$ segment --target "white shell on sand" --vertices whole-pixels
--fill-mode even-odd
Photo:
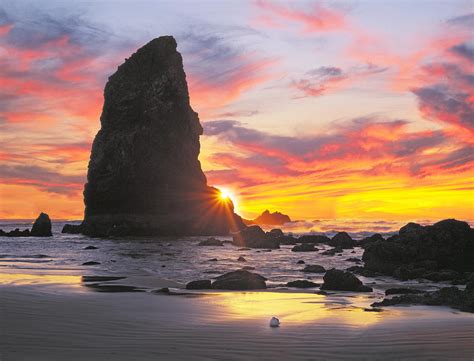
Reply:
[[[270,327],[278,327],[280,326],[280,322],[278,318],[274,317],[272,317],[272,319],[270,321]]]

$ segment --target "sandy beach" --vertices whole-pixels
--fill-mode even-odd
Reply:
[[[46,276],[11,274],[3,275],[0,289],[1,323],[0,353],[2,361],[109,360],[347,360],[471,360],[474,355],[474,315],[442,307],[390,307],[381,312],[366,312],[367,300],[355,294],[343,293],[325,296],[312,293],[283,291],[243,292],[213,292],[184,295],[166,295],[149,292],[131,292],[119,293],[97,292],[84,286],[79,276]],[[270,328],[268,322],[273,315],[281,319],[281,328]],[[173,286],[171,281],[154,279],[153,286]],[[150,285],[150,280],[145,279],[140,283]],[[132,280],[136,285],[140,280],[136,278]],[[113,281],[123,284],[128,282]]]

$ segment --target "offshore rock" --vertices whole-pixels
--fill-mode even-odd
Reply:
[[[48,215],[49,214],[41,213],[40,214],[35,221],[32,227],[30,234],[30,236],[39,237],[51,237],[52,233],[51,229],[52,229],[51,221]]]
[[[283,224],[291,222],[291,220],[289,216],[281,213],[277,211],[272,213],[268,210],[265,210],[262,214],[253,220],[252,223],[262,225],[283,225]]]
[[[101,128],[94,139],[84,192],[85,212],[82,233],[94,236],[111,236],[188,235],[224,235],[244,227],[241,218],[234,213],[232,201],[221,199],[219,190],[208,186],[198,158],[200,150],[199,138],[203,131],[198,116],[191,107],[181,54],[176,50],[177,46],[175,39],[169,35],[151,41],[127,59],[109,79],[104,89],[104,103],[101,118]]]
[[[233,235],[233,245],[241,247],[257,248],[270,249],[276,249],[280,248],[278,241],[267,234],[257,225],[253,225],[245,228],[238,232]]]

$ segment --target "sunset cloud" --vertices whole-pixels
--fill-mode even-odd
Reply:
[[[255,5],[261,12],[259,16],[256,20],[257,23],[263,26],[273,27],[277,28],[282,27],[287,27],[288,23],[295,24],[300,27],[301,31],[306,33],[315,32],[323,32],[339,30],[346,27],[347,23],[345,13],[340,10],[325,6],[319,2],[312,4],[305,9],[299,9],[276,2],[264,0],[256,0]]]
[[[350,87],[354,83],[364,79],[369,76],[385,72],[387,69],[369,63],[362,66],[356,66],[343,70],[338,67],[332,67],[325,66],[310,70],[306,73],[304,77],[298,80],[292,81],[291,86],[299,91],[302,97],[316,97],[331,92]]]
[[[258,52],[247,49],[245,45],[237,47],[238,42],[244,38],[254,36],[254,33],[244,28],[224,29],[223,32],[203,33],[198,30],[181,36],[183,53],[185,57],[185,65],[188,76],[188,84],[193,105],[204,118],[214,116],[225,111],[226,106],[237,100],[246,92],[270,80],[276,76],[271,70],[277,64],[277,59],[264,56]]]

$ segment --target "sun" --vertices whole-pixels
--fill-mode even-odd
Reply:
[[[235,195],[227,189],[223,188],[217,188],[219,189],[219,193],[218,197],[221,202],[227,202],[231,201],[234,207],[235,210],[237,205],[237,204]]]
[[[222,191],[222,189],[219,196],[221,200],[227,200],[231,199],[230,194],[225,191]]]

